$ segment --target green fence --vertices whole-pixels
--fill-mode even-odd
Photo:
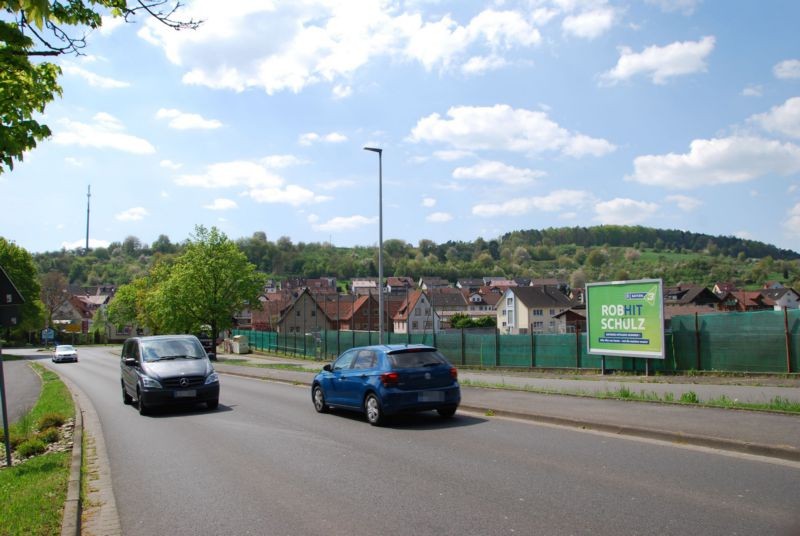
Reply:
[[[637,372],[651,371],[676,372],[694,370],[779,373],[798,372],[798,358],[800,342],[800,311],[775,311],[679,316],[671,318],[672,329],[665,334],[665,360],[627,357],[605,357],[587,354],[586,334],[548,334],[502,335],[497,332],[472,332],[468,330],[452,330],[442,333],[408,334],[386,333],[386,343],[393,344],[421,343],[437,346],[452,363],[462,366],[557,369],[601,369]],[[271,332],[235,330],[234,335],[246,335],[253,349],[321,360],[330,360],[349,348],[378,343],[378,332],[331,331],[303,334],[282,334]]]

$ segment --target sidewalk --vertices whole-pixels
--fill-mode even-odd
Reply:
[[[507,416],[586,429],[729,450],[796,461],[800,461],[800,417],[742,410],[707,408],[668,404],[596,399],[566,394],[545,394],[501,389],[463,386],[461,409],[480,413]],[[702,401],[708,392],[711,397],[726,396],[743,400],[769,401],[773,396],[783,396],[792,400],[800,400],[800,387],[749,385],[732,385],[733,378],[720,378],[725,385],[652,383],[650,379],[627,378],[623,380],[585,379],[544,378],[515,373],[506,375],[492,372],[459,371],[459,379],[484,384],[528,385],[571,393],[614,390],[624,385],[634,392],[662,389],[679,397],[681,392],[694,391]],[[307,385],[324,363],[277,357],[220,354],[220,358],[267,364],[295,364],[303,366],[308,371],[298,371],[233,364],[216,363],[215,368],[222,373]]]

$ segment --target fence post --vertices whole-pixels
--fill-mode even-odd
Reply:
[[[792,371],[791,366],[791,338],[788,325],[788,308],[784,307],[784,325],[785,335],[786,353],[787,373],[791,374]]]
[[[500,366],[500,346],[499,329],[495,328],[495,366],[498,367]]]
[[[465,364],[465,336],[464,329],[462,326],[461,331],[461,365],[464,366]]]
[[[695,336],[696,358],[696,370],[702,370],[701,355],[701,343],[700,339],[699,326],[698,314],[699,313],[695,312]]]
[[[534,330],[531,330],[530,343],[530,364],[531,368],[535,368],[536,364],[535,363],[535,335],[533,331]]]
[[[581,367],[580,356],[580,332],[578,328],[577,327],[575,332],[576,336],[576,346],[575,344],[576,352],[576,369],[580,369]]]

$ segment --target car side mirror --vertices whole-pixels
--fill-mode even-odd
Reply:
[[[323,366],[323,371],[331,372],[332,370],[331,364],[327,364]]]
[[[131,367],[135,367],[137,364],[137,363],[136,359],[132,358],[125,358],[124,361],[125,366]]]

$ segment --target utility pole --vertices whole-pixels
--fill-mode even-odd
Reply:
[[[89,184],[87,191],[87,206],[86,229],[86,238],[84,255],[88,254],[89,250],[89,232],[90,210],[91,187]]]

